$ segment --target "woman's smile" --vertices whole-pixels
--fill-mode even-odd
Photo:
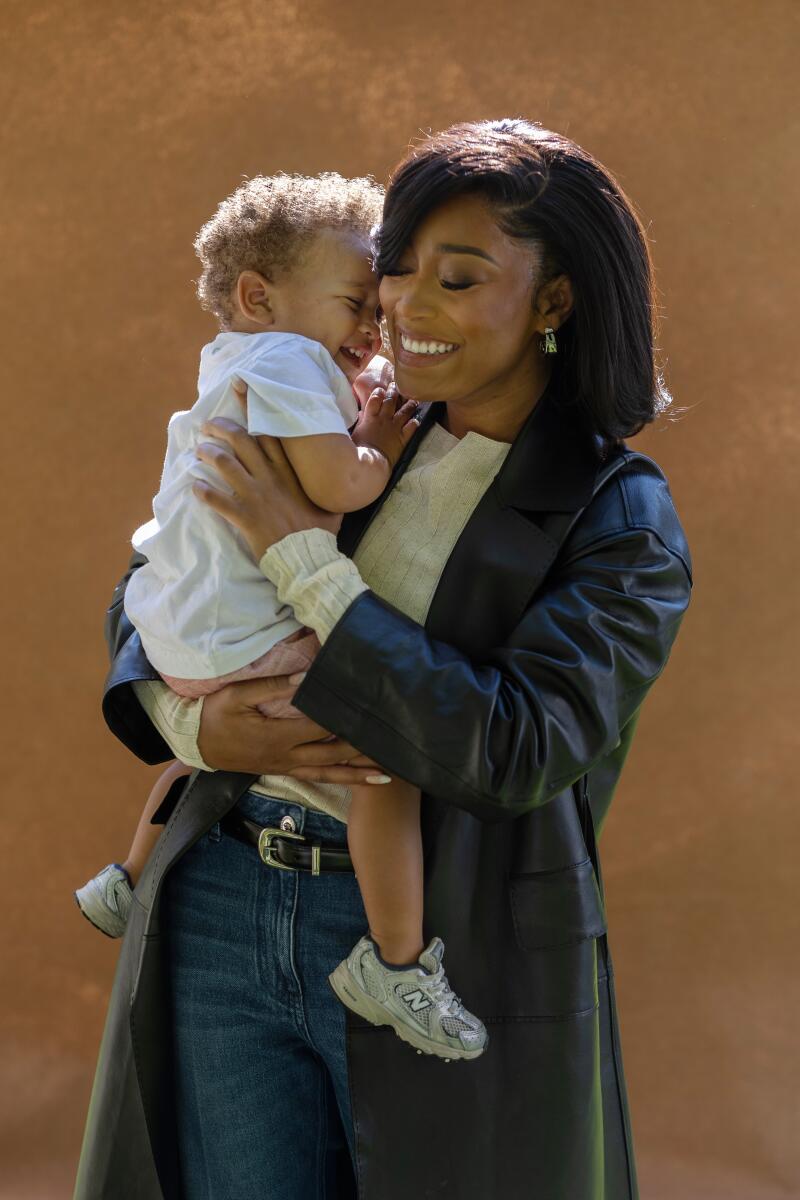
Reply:
[[[400,328],[396,332],[395,354],[397,362],[412,368],[418,367],[426,368],[452,358],[460,347],[455,343],[437,338],[427,333],[420,333]]]

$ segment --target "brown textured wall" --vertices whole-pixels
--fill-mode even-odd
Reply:
[[[602,845],[635,1133],[645,1200],[768,1200],[800,1190],[797,1132],[797,891],[790,833],[796,809],[797,716],[791,702],[797,664],[797,389],[788,385],[796,344],[785,315],[790,300],[785,267],[795,243],[797,162],[790,136],[790,90],[798,52],[796,5],[787,0],[545,5],[524,0],[471,7],[450,0],[384,6],[361,3],[108,0],[4,2],[0,15],[5,44],[2,95],[2,394],[4,398],[4,766],[0,1135],[0,1198],[68,1196],[117,947],[79,918],[71,890],[125,846],[153,771],[140,765],[106,733],[99,714],[103,609],[158,479],[167,415],[192,402],[197,352],[212,330],[193,297],[193,232],[244,175],[280,169],[384,174],[416,132],[462,119],[523,113],[575,138],[618,173],[649,225],[666,317],[662,339],[676,401],[692,410],[677,424],[650,430],[632,442],[664,465],[690,539],[697,572],[693,603],[668,668],[647,704]]]

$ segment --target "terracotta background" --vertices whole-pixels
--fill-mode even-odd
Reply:
[[[226,0],[2,3],[2,290],[5,518],[3,532],[5,804],[2,826],[2,1030],[0,1046],[0,1198],[68,1197],[117,949],[78,916],[71,890],[124,848],[153,774],[107,734],[98,709],[105,663],[102,614],[158,480],[168,413],[192,403],[198,350],[214,331],[193,297],[193,233],[244,175],[284,170],[385,174],[413,136],[459,119],[524,114],[572,136],[617,173],[649,225],[665,314],[662,341],[675,400],[691,411],[631,442],[663,464],[689,536],[697,573],[693,601],[666,673],[649,698],[601,845],[643,1200],[761,1200],[800,1194],[798,1131],[797,708],[797,388],[788,384],[798,341],[785,315],[790,301],[786,264],[796,248],[796,143],[790,139],[790,89],[797,65],[797,6],[791,2],[594,3],[381,4]]]

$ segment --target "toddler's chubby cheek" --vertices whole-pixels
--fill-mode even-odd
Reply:
[[[352,387],[361,409],[372,392],[376,387],[388,388],[394,381],[394,369],[392,363],[386,358],[379,355],[375,355],[364,370],[354,379]]]

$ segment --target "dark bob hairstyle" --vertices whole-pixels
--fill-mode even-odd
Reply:
[[[396,267],[420,220],[435,207],[459,194],[484,194],[499,227],[506,235],[538,248],[542,260],[538,286],[563,273],[571,278],[575,301],[573,312],[557,333],[558,352],[553,358],[560,402],[576,409],[586,427],[609,444],[636,434],[672,403],[655,360],[656,302],[651,258],[644,230],[628,199],[611,174],[589,154],[567,138],[521,118],[459,124],[431,136],[412,148],[391,175],[385,199],[383,222],[376,235],[376,267],[380,274]]]

